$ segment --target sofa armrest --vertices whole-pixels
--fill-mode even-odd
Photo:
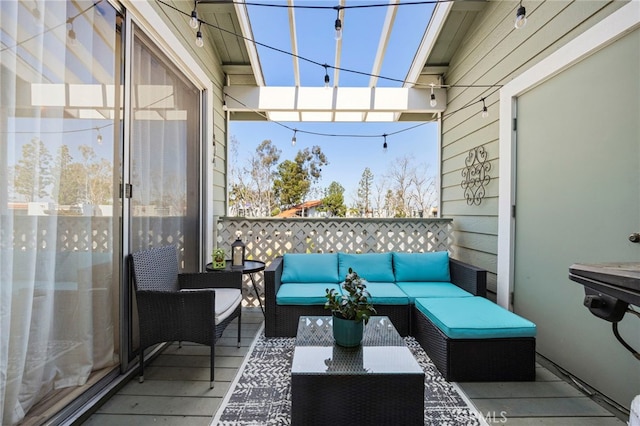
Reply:
[[[461,288],[477,296],[486,297],[486,291],[487,271],[469,264],[463,262],[456,259],[450,258],[449,262],[451,282]]]
[[[283,269],[283,256],[279,256],[274,259],[271,262],[264,270],[265,300],[265,336],[275,336],[276,326],[276,295],[281,284],[281,280]]]

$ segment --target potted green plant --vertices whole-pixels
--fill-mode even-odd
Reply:
[[[326,289],[326,298],[325,309],[331,309],[333,316],[333,329],[334,339],[338,345],[348,347],[354,347],[360,345],[363,336],[364,328],[370,317],[377,312],[371,302],[371,295],[366,289],[365,280],[360,277],[356,272],[349,268],[348,273],[342,286],[343,291],[342,295],[334,289]]]

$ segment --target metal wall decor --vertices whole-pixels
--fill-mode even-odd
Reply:
[[[488,173],[491,169],[491,164],[487,160],[488,154],[483,145],[470,150],[465,159],[465,167],[462,171],[462,179],[461,186],[464,190],[464,195],[468,205],[480,205],[485,195],[485,188],[489,183],[491,179]]]

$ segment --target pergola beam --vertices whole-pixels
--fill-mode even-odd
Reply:
[[[443,112],[446,108],[446,90],[437,87],[434,91],[437,102],[437,107],[430,107],[430,88],[394,88],[336,87],[328,89],[320,87],[280,87],[230,86],[224,88],[228,110],[234,112],[259,112],[276,121],[333,121],[337,122],[382,121],[396,121],[401,113],[434,113]]]

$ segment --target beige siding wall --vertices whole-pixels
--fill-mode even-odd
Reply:
[[[200,48],[195,45],[195,30],[189,26],[187,17],[172,9],[157,2],[151,2],[158,13],[201,67],[207,74],[213,84],[213,105],[208,106],[209,113],[213,113],[213,132],[215,143],[215,158],[213,166],[213,188],[206,188],[207,196],[213,199],[213,212],[207,213],[212,216],[222,216],[226,214],[226,204],[227,136],[227,126],[225,113],[222,109],[225,76],[222,67],[220,58],[211,40],[207,41],[207,32],[203,29],[204,46]],[[190,15],[193,6],[193,2],[178,1],[174,0],[167,3]],[[214,141],[207,141],[208,150],[213,150]]]
[[[491,293],[496,292],[499,167],[499,110],[499,85],[505,84],[625,4],[623,1],[565,1],[525,2],[529,22],[525,28],[516,31],[513,24],[518,3],[514,1],[491,1],[479,16],[450,63],[444,83],[455,86],[449,89],[447,110],[444,115],[442,126],[442,170],[441,183],[442,217],[452,218],[456,237],[452,251],[455,257],[489,270],[488,288]],[[461,184],[465,159],[469,150],[483,145],[488,153],[491,180],[486,189],[486,194],[480,205],[468,205]],[[483,96],[488,107],[489,117],[481,117]]]

